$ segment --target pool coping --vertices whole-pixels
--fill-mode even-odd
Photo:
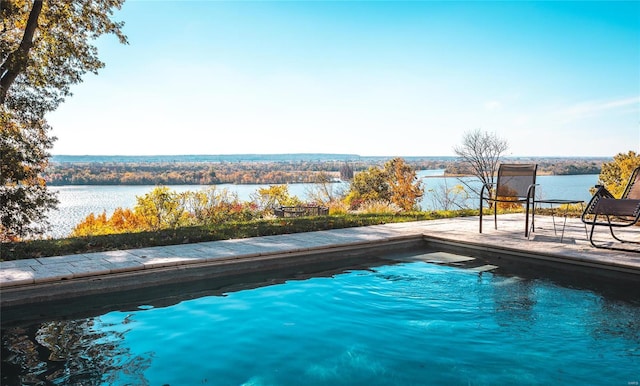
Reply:
[[[398,249],[435,247],[455,252],[484,255],[499,254],[510,259],[579,266],[600,273],[627,275],[640,279],[640,254],[597,250],[587,244],[585,240],[577,241],[583,231],[579,224],[573,223],[564,238],[575,242],[563,243],[548,238],[528,239],[522,235],[522,215],[501,215],[499,229],[490,229],[481,234],[477,232],[478,217],[471,217],[389,224],[292,234],[128,250],[0,262],[0,307],[7,307],[25,304],[35,304],[59,299],[93,295],[111,291],[131,290],[148,286],[251,272],[291,269],[300,266],[318,266],[328,261],[349,260],[374,251],[378,253],[391,252]],[[539,235],[550,229],[543,216],[536,216]]]
[[[470,242],[456,240],[452,241],[445,238],[430,236],[424,236],[425,239],[430,246],[437,248],[444,248],[451,252],[454,251],[461,253],[472,253],[476,256],[485,258],[493,254],[500,254],[502,258],[519,259],[532,259],[541,264],[547,263],[560,264],[566,266],[577,266],[592,269],[600,269],[600,273],[608,274],[607,276],[615,275],[616,273],[634,275],[640,280],[640,268],[619,262],[598,260],[591,257],[582,257],[566,255],[550,252],[529,252],[504,246],[500,247],[489,246]]]
[[[6,307],[47,302],[65,298],[76,298],[112,292],[119,292],[205,279],[214,280],[221,277],[271,271],[295,270],[329,265],[340,266],[349,262],[371,260],[367,255],[374,251],[378,254],[403,249],[417,249],[423,245],[422,234],[416,234],[388,238],[374,241],[357,242],[340,245],[309,247],[298,250],[240,254],[231,256],[187,261],[180,264],[167,263],[154,265],[150,267],[135,267],[117,272],[87,274],[56,280],[44,280],[39,282],[7,286],[0,288],[0,306]]]

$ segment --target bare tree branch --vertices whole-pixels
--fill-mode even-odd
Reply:
[[[455,154],[460,158],[462,162],[469,166],[475,176],[485,185],[491,190],[501,157],[508,148],[508,142],[495,134],[476,129],[465,134],[461,145],[454,147]],[[460,180],[469,190],[479,195],[479,190],[462,180]]]

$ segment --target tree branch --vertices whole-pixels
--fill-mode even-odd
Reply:
[[[21,42],[18,48],[9,54],[4,62],[0,67],[0,104],[4,104],[8,90],[11,86],[19,74],[27,68],[29,51],[33,46],[33,39],[38,26],[38,21],[43,5],[43,0],[34,0],[33,6],[30,12],[24,34]]]

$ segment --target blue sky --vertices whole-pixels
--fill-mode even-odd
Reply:
[[[57,139],[52,154],[141,154],[340,153],[379,156],[453,156],[453,147],[459,145],[465,132],[479,128],[508,140],[510,156],[610,156],[631,150],[640,151],[640,2],[474,1],[176,1],[128,0],[114,18],[125,22],[124,30],[131,44],[121,46],[113,36],[100,38],[96,43],[105,66],[97,75],[87,74],[83,83],[73,88],[74,95],[48,118]]]

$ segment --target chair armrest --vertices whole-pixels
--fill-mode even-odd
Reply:
[[[541,185],[536,183],[537,184],[530,184],[527,191],[527,200],[534,201],[535,201],[535,187]]]
[[[484,185],[483,183],[480,193],[480,198],[482,199],[484,196],[484,192],[486,191],[490,193],[492,188],[492,187],[498,185],[495,183],[485,183]],[[485,197],[489,199],[492,197]]]
[[[616,199],[603,185],[594,185],[597,189],[585,207],[583,213],[581,217],[583,222],[589,222],[585,219],[587,215],[592,215],[596,213],[596,208],[599,202],[603,199]]]
[[[612,193],[611,193],[606,189],[604,185],[595,185],[596,191],[593,196],[598,196],[604,198],[615,198]]]

